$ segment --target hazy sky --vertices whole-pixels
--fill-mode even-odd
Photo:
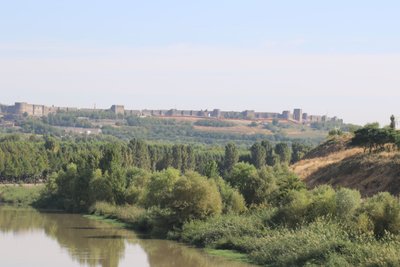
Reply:
[[[299,107],[310,113],[342,117],[346,122],[361,123],[376,121],[387,123],[391,114],[400,115],[400,1],[338,0],[333,1],[309,0],[258,0],[148,1],[34,0],[0,0],[0,103],[9,104],[20,101],[51,105],[86,107],[108,107],[113,104],[122,104],[131,109],[152,108],[212,109],[235,110],[280,111]]]

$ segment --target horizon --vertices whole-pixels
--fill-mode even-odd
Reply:
[[[131,109],[158,109],[165,108],[188,109],[205,109],[279,111],[300,107],[309,113],[341,117],[345,122],[363,125],[374,121],[387,126],[391,115],[400,116],[397,100],[400,96],[400,76],[396,74],[400,68],[400,36],[393,35],[400,25],[397,13],[400,3],[393,1],[362,1],[326,3],[311,0],[298,2],[288,0],[277,3],[256,0],[250,3],[231,1],[191,3],[176,0],[165,3],[145,3],[138,1],[116,1],[111,4],[106,1],[43,1],[6,2],[0,11],[0,63],[2,102],[11,103],[22,101],[30,103],[46,103],[62,106],[91,107],[95,104],[99,107],[106,107],[111,103],[120,103]]]

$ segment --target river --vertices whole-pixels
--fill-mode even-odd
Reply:
[[[122,266],[181,267],[212,267],[217,266],[248,267],[252,265],[225,260],[219,257],[211,256],[201,250],[185,246],[171,241],[151,239],[143,239],[132,231],[119,228],[110,224],[89,219],[77,214],[39,212],[33,209],[4,206],[0,206],[0,267],[58,267],[91,266],[112,267]]]

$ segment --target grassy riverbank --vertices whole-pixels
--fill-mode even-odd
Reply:
[[[21,206],[29,206],[40,199],[41,195],[44,185],[40,184],[36,185],[30,184],[10,184],[4,185],[0,184],[0,203],[4,203]]]
[[[135,230],[153,237],[158,237],[165,238],[166,231],[165,227],[157,214],[157,211],[151,210],[146,210],[142,208],[130,205],[120,206],[113,205],[103,202],[98,202],[90,208],[90,215],[85,215],[86,218],[105,222],[116,226]],[[201,248],[205,248],[204,251],[210,255],[222,257],[234,261],[249,263],[253,263],[246,253],[237,251],[232,249],[215,248],[203,246],[199,246],[181,238],[181,233],[177,231],[167,233],[167,238],[173,240],[183,242]]]
[[[195,220],[184,224],[181,229],[176,229],[167,233],[167,238],[205,249],[210,254],[226,257],[233,260],[252,263],[267,266],[302,266],[306,265],[343,266],[398,266],[400,259],[398,252],[400,248],[400,237],[388,233],[378,240],[371,231],[362,233],[362,229],[350,228],[355,227],[331,218],[321,218],[311,223],[292,228],[288,227],[275,226],[271,224],[275,211],[269,209],[251,210],[241,215],[228,214],[212,217],[206,220]],[[139,230],[147,229],[147,233],[160,233],[161,224],[154,212],[131,206],[116,206],[105,203],[96,203],[90,211],[97,216],[123,222],[125,227],[132,228]],[[357,221],[358,225],[363,225],[363,221]]]

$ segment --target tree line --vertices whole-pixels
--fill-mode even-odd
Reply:
[[[400,131],[395,129],[395,125],[394,116],[392,116],[390,126],[386,127],[380,128],[378,123],[374,123],[368,124],[354,132],[354,136],[351,141],[351,144],[355,146],[360,146],[364,148],[364,152],[368,151],[369,153],[381,151],[386,149],[390,150],[399,149],[400,147]]]
[[[64,140],[50,136],[34,136],[26,137],[18,135],[7,135],[0,139],[0,181],[29,182],[36,182],[47,179],[50,174],[66,168],[70,163],[79,164],[84,161],[90,161],[94,168],[99,168],[105,169],[107,164],[117,158],[123,167],[135,167],[149,171],[160,171],[172,167],[184,173],[188,171],[195,171],[205,176],[212,172],[223,175],[231,171],[234,165],[239,162],[246,162],[252,164],[258,168],[265,166],[274,166],[278,164],[287,164],[299,160],[311,147],[298,143],[289,144],[285,143],[272,144],[268,141],[256,142],[248,149],[239,148],[233,143],[228,143],[225,147],[214,146],[175,144],[156,144],[137,139],[133,139],[128,142],[116,140],[107,141],[88,138]]]

